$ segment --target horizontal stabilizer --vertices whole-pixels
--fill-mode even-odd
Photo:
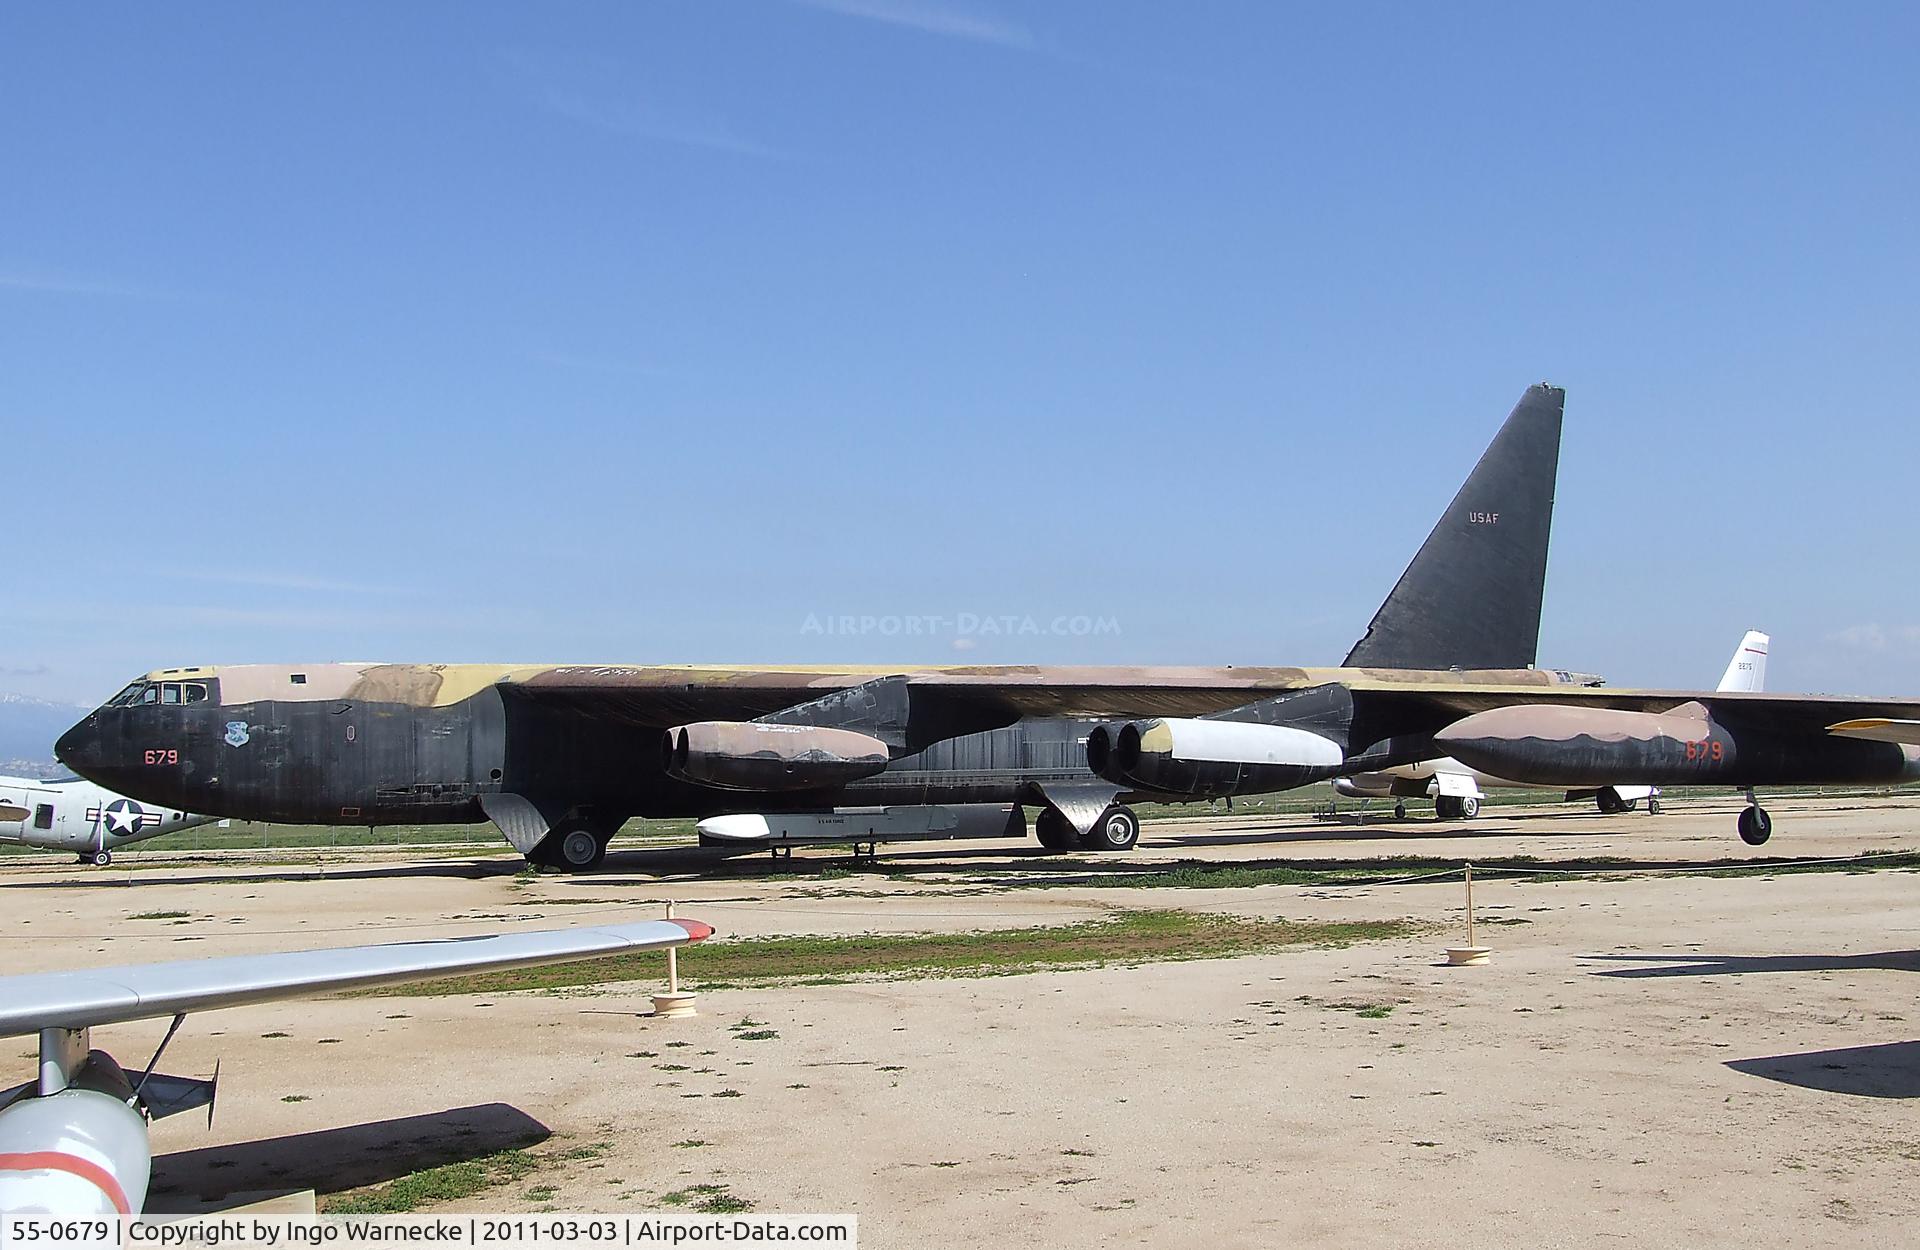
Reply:
[[[1920,720],[1898,719],[1873,717],[1842,721],[1828,727],[1828,732],[1836,736],[1900,744],[1920,746]]]
[[[683,945],[709,936],[711,927],[693,920],[672,920],[317,950],[125,966],[84,971],[30,974],[0,978],[0,1037],[28,1034],[49,1028],[72,1029],[483,971],[503,970]]]

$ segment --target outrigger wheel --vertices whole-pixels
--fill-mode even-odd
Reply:
[[[1752,804],[1743,809],[1737,821],[1737,829],[1742,840],[1749,845],[1758,846],[1767,842],[1771,834],[1771,820],[1765,810],[1757,804]]]

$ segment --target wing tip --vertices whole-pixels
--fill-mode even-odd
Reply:
[[[697,920],[675,918],[667,922],[682,928],[688,933],[688,943],[696,943],[704,940],[712,935],[714,931],[712,926]]]

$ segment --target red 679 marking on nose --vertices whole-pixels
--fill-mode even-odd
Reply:
[[[1724,744],[1716,740],[1685,741],[1685,757],[1687,761],[1722,761],[1724,757]]]
[[[179,763],[177,749],[148,749],[144,751],[144,763],[148,765],[175,765]]]

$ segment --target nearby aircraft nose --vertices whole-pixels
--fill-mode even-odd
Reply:
[[[64,733],[55,744],[55,755],[64,765],[83,776],[100,766],[103,761],[102,736],[99,726],[99,712],[94,712]]]

